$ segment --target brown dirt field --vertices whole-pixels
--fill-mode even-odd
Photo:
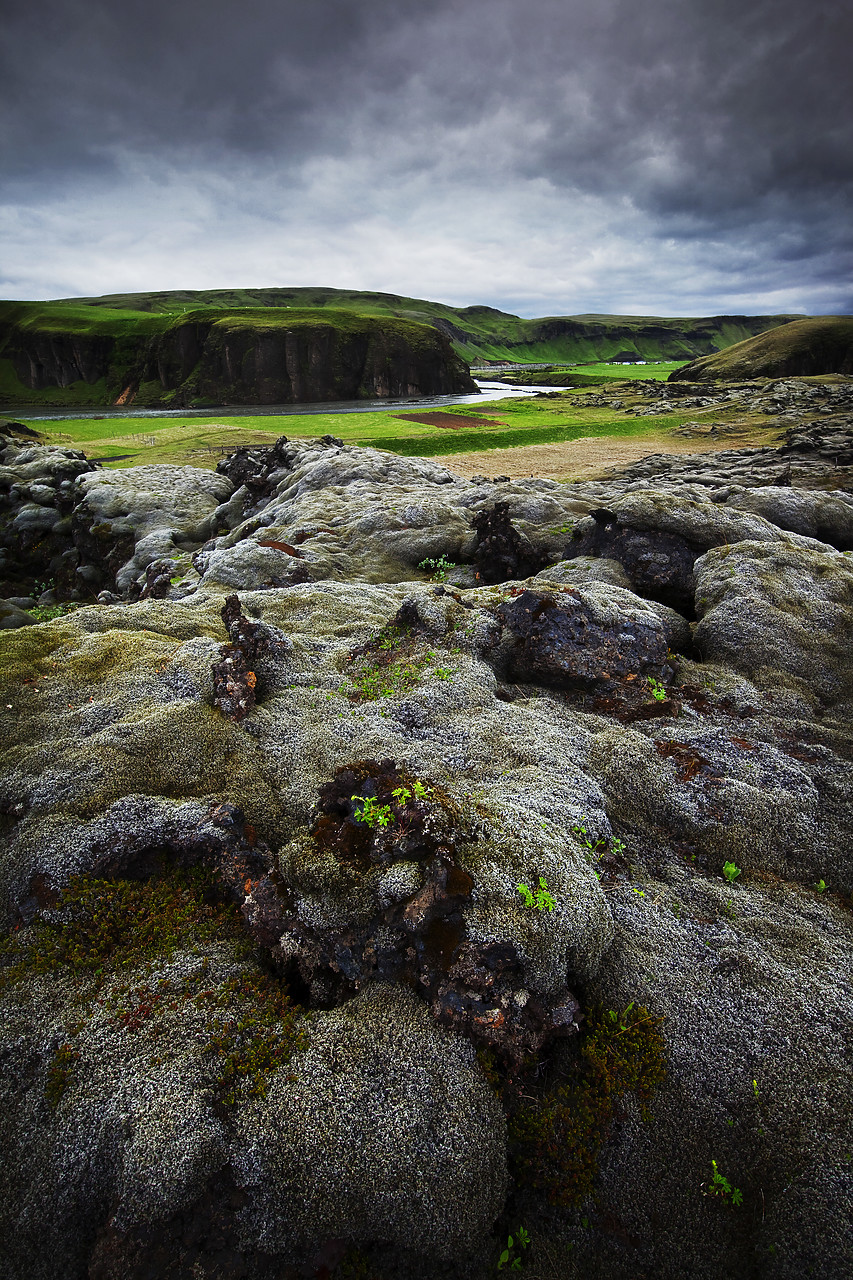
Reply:
[[[433,456],[430,460],[467,479],[478,474],[490,476],[506,475],[513,479],[534,477],[567,480],[604,478],[610,468],[630,465],[652,454],[661,453],[675,455],[716,452],[725,449],[749,447],[750,442],[723,440],[711,443],[706,438],[694,440],[676,438],[668,434],[641,438],[587,437],[565,443],[524,446],[507,449],[492,449],[487,451]]]
[[[415,423],[429,425],[441,428],[460,429],[461,427],[507,425],[505,421],[499,418],[462,416],[444,412],[437,411],[423,414],[395,414],[394,417]]]

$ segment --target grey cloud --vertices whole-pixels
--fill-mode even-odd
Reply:
[[[834,306],[850,296],[853,81],[848,69],[853,16],[833,0],[643,0],[210,0],[11,0],[4,23],[5,64],[1,71],[4,202],[19,255],[32,240],[20,227],[45,212],[55,240],[73,216],[72,242],[94,235],[104,207],[120,209],[131,245],[171,238],[176,247],[194,235],[219,246],[220,272],[246,260],[245,242],[316,245],[308,258],[280,249],[256,270],[317,262],[318,277],[335,284],[323,262],[347,263],[346,246],[409,242],[387,266],[407,275],[425,235],[436,237],[433,259],[454,264],[473,290],[467,301],[495,301],[485,266],[475,280],[456,246],[484,240],[540,273],[525,290],[507,280],[505,301],[556,298],[554,279],[565,279],[567,306],[585,271],[595,269],[606,293],[592,309],[608,309],[633,289],[615,282],[614,271],[633,271],[635,281],[666,280],[664,298],[679,286],[663,264],[676,254],[705,273],[703,285],[684,296],[731,298],[797,293],[820,305],[834,276]],[[544,252],[536,268],[524,243],[533,236],[570,255],[574,276],[555,261],[549,282]],[[401,288],[395,279],[374,280],[376,258],[349,263],[352,287]],[[631,243],[656,249],[658,277],[638,266]],[[409,291],[428,295],[432,278],[427,269]],[[11,288],[33,273],[7,269]],[[605,244],[617,257],[602,262]]]

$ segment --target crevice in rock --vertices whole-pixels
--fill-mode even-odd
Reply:
[[[428,1003],[436,1020],[492,1051],[513,1071],[555,1038],[575,1033],[579,1004],[568,991],[549,1003],[526,988],[521,960],[511,943],[469,938],[464,912],[475,890],[474,879],[459,862],[459,812],[439,786],[427,786],[390,760],[367,760],[340,767],[332,780],[321,787],[309,834],[319,856],[330,853],[354,882],[377,871],[376,908],[367,920],[330,927],[311,925],[296,912],[286,925],[278,955],[294,962],[314,1004],[329,1008],[350,998],[366,982],[374,979],[407,983]]]
[[[504,581],[524,579],[540,571],[552,560],[551,554],[536,548],[512,523],[508,502],[495,502],[492,508],[479,511],[472,517],[472,526],[478,536],[473,562],[478,581],[486,586]]]
[[[259,660],[267,657],[282,658],[291,650],[286,639],[261,622],[248,619],[242,612],[239,598],[236,594],[227,597],[221,614],[230,642],[220,648],[220,659],[212,665],[214,688],[214,703],[229,719],[238,722],[244,719],[254,707],[263,690],[258,688],[258,677],[254,668]]]

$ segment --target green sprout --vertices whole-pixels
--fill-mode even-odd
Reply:
[[[824,893],[827,888],[826,882],[822,879],[815,884],[815,888],[816,892],[820,893]]]
[[[722,871],[724,877],[730,884],[734,884],[735,880],[742,874],[741,869],[736,866],[733,862],[729,861],[724,863]]]
[[[549,891],[545,877],[539,876],[539,887],[532,891],[526,884],[517,884],[517,890],[521,895],[525,906],[534,907],[541,911],[552,911],[556,905],[556,901]]]
[[[372,829],[377,826],[386,827],[394,820],[390,805],[380,805],[377,797],[353,795],[351,799],[361,803],[362,808],[354,813],[355,821],[363,823]]]
[[[405,786],[401,786],[392,790],[392,795],[399,805],[405,805],[408,800],[414,795],[416,800],[425,800],[431,793],[431,789],[419,780],[415,780],[412,784],[411,790]]]
[[[667,699],[667,692],[663,683],[652,677],[648,677],[648,682],[652,696],[655,700],[661,702]]]
[[[743,1195],[740,1189],[732,1186],[727,1178],[720,1173],[716,1161],[711,1160],[713,1173],[711,1182],[708,1186],[707,1194],[719,1198],[735,1207],[740,1207],[743,1202]]]
[[[524,1227],[519,1226],[514,1237],[511,1233],[507,1239],[507,1246],[502,1252],[497,1264],[497,1270],[502,1270],[506,1267],[511,1270],[520,1270],[522,1266],[521,1255],[530,1243],[530,1236]]]

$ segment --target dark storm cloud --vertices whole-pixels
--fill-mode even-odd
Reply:
[[[703,299],[762,298],[815,311],[850,300],[853,84],[848,65],[853,22],[846,4],[797,0],[476,0],[124,0],[33,0],[7,6],[2,39],[7,57],[2,73],[5,204],[19,251],[28,251],[36,221],[55,249],[75,218],[92,232],[104,200],[132,222],[138,207],[137,245],[160,210],[178,240],[194,227],[238,269],[260,278],[276,264],[245,256],[246,236],[272,246],[276,224],[328,284],[347,264],[334,237],[363,257],[352,287],[403,288],[392,279],[377,281],[376,268],[409,271],[429,237],[434,267],[412,291],[431,294],[457,271],[457,294],[535,309],[538,300],[594,296],[596,271],[603,288],[598,309],[623,308],[636,289],[614,284],[613,271],[620,262],[646,293],[708,310]],[[501,283],[472,267],[482,241],[501,254],[520,247],[520,278]],[[575,263],[575,276],[547,266],[547,245]],[[658,277],[639,259],[657,242]],[[522,283],[521,268],[543,276]]]

